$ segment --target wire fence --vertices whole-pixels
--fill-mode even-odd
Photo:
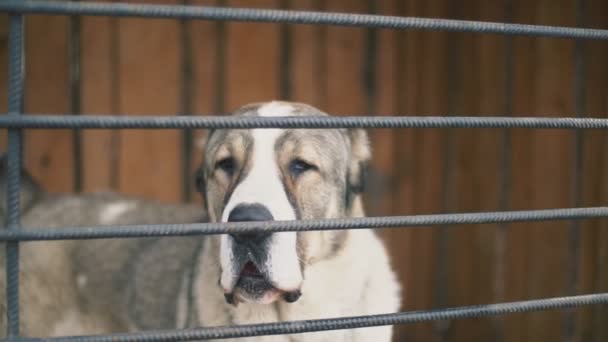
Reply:
[[[320,12],[190,6],[177,6],[55,1],[32,1],[6,0],[0,3],[0,11],[10,14],[9,50],[8,115],[0,117],[0,128],[8,129],[7,202],[6,230],[0,231],[0,241],[6,242],[7,310],[7,340],[33,340],[21,336],[19,330],[19,245],[20,241],[201,235],[259,231],[269,232],[315,230],[395,227],[413,227],[435,225],[499,223],[550,220],[573,220],[597,218],[608,218],[608,207],[580,208],[499,212],[403,216],[344,219],[261,222],[181,224],[165,225],[56,228],[23,230],[20,225],[20,205],[21,133],[23,129],[96,128],[155,128],[176,129],[199,128],[479,128],[582,129],[608,129],[608,119],[593,118],[489,117],[388,117],[268,118],[237,118],[213,116],[201,117],[134,117],[47,115],[24,116],[23,106],[24,60],[24,14],[123,16],[158,18],[349,26],[377,28],[436,30],[563,38],[608,40],[608,30],[419,18]],[[345,329],[494,315],[555,309],[562,309],[594,304],[608,304],[608,293],[584,295],[505,303],[378,315],[223,327],[216,327],[123,334],[61,337],[49,339],[59,341],[168,341],[228,338]]]

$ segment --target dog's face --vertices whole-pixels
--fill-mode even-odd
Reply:
[[[217,130],[210,132],[205,148],[204,160],[199,173],[199,189],[204,197],[211,222],[258,221],[333,218],[362,214],[359,195],[363,173],[363,166],[369,157],[369,149],[366,134],[360,130],[253,129],[249,130]],[[295,232],[222,235],[214,237],[221,268],[220,284],[228,302],[235,304],[241,301],[264,303],[271,303],[281,298],[291,303],[299,299],[305,268],[309,265],[339,253],[348,233],[342,231]],[[258,116],[326,115],[316,109],[306,105],[282,102],[248,105],[236,111],[233,115]]]

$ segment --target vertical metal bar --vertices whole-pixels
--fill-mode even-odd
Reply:
[[[496,231],[495,240],[495,253],[494,292],[499,302],[505,300],[506,246],[507,224],[499,224]],[[501,162],[501,180],[499,199],[499,210],[504,211],[509,210],[509,203],[511,183],[511,129],[506,129],[502,131]],[[513,74],[514,70],[513,57],[513,36],[505,36],[504,85],[504,114],[509,117],[513,115]],[[500,316],[493,320],[494,340],[498,342],[504,341],[504,319]],[[513,21],[513,0],[505,0],[505,21],[509,23]]]
[[[8,115],[17,116],[23,112],[24,52],[24,43],[23,39],[24,33],[24,20],[22,14],[11,14],[10,18],[8,78]],[[17,129],[9,129],[8,136],[7,194],[7,208],[6,225],[7,229],[14,230],[20,229],[20,181],[21,159],[21,131]],[[6,247],[6,275],[7,283],[6,287],[7,309],[7,337],[14,337],[19,335],[19,242],[7,242]]]
[[[579,283],[580,243],[580,224],[578,220],[574,220],[570,222],[569,231],[569,262],[567,276],[566,278],[568,295],[575,295],[577,291]],[[574,92],[576,117],[581,117],[585,111],[585,66],[583,42],[580,38],[575,41],[574,62]],[[581,205],[581,186],[583,163],[583,137],[581,129],[576,129],[574,142],[572,147],[574,155],[574,160],[571,179],[571,207],[577,207]],[[564,313],[564,341],[574,341],[576,332],[576,315],[574,310],[566,310]],[[576,25],[581,28],[584,24],[584,13],[585,7],[584,0],[576,0]]]
[[[191,33],[191,25],[189,20],[180,20],[181,60],[181,88],[180,109],[181,115],[191,115],[193,111],[192,103],[193,95],[192,87],[193,81],[193,67],[192,56]],[[193,189],[192,171],[193,129],[183,129],[182,134],[182,199],[186,203],[192,199]],[[189,0],[182,0],[182,5],[188,5],[192,2]]]
[[[77,115],[81,114],[81,79],[80,75],[81,53],[81,20],[80,16],[72,16],[70,19],[70,29],[69,52],[70,76],[69,74],[70,84],[70,114]],[[82,174],[82,160],[81,131],[75,128],[72,132],[72,150],[74,165],[74,172],[73,187],[75,192],[81,192],[83,183]]]

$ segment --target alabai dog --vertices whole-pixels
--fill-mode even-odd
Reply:
[[[388,313],[397,311],[400,304],[400,289],[383,245],[372,229],[221,235],[205,237],[187,237],[22,243],[21,292],[22,334],[41,337],[274,322]],[[369,143],[365,131],[340,129],[237,129],[209,131],[204,147],[204,158],[197,175],[198,188],[204,198],[206,209],[192,205],[173,205],[131,198],[116,194],[70,195],[48,194],[28,180],[22,185],[23,223],[25,227],[49,227],[172,223],[288,220],[360,217],[364,216],[361,198],[363,171],[370,157]],[[250,337],[234,341],[391,341],[392,326],[379,327],[285,335]],[[235,116],[324,116],[321,111],[303,104],[280,102],[246,105],[234,112]],[[2,247],[0,254],[0,287],[5,285],[4,251]],[[1,320],[0,333],[6,332],[6,322]],[[5,299],[1,297],[0,310],[5,311]]]
[[[397,311],[400,304],[400,289],[390,265],[386,250],[373,230],[357,230],[293,232],[222,235],[207,238],[201,258],[200,277],[196,286],[200,324],[205,325],[245,324],[387,313]],[[235,129],[211,131],[204,148],[204,158],[199,177],[199,189],[205,199],[209,219],[214,222],[257,221],[362,217],[364,213],[361,195],[365,167],[371,157],[368,137],[363,130],[331,129]],[[284,336],[251,338],[246,341],[390,341],[393,327],[380,327]],[[270,102],[244,106],[235,112],[236,116],[280,117],[288,116],[326,116],[322,111],[304,104],[283,102]]]

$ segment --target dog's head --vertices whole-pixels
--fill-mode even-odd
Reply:
[[[287,220],[349,217],[363,215],[360,196],[362,190],[365,165],[370,155],[368,139],[364,131],[340,129],[253,129],[249,130],[214,130],[209,133],[204,149],[204,160],[198,175],[199,190],[203,194],[210,220],[216,222]],[[288,302],[294,302],[299,298],[306,266],[338,254],[347,237],[346,231],[325,231],[321,232],[294,232],[223,235],[214,237],[221,268],[220,284],[228,302],[236,304],[240,301],[271,303],[281,298]],[[327,114],[307,105],[284,102],[245,105],[233,114],[243,116],[323,116]]]

